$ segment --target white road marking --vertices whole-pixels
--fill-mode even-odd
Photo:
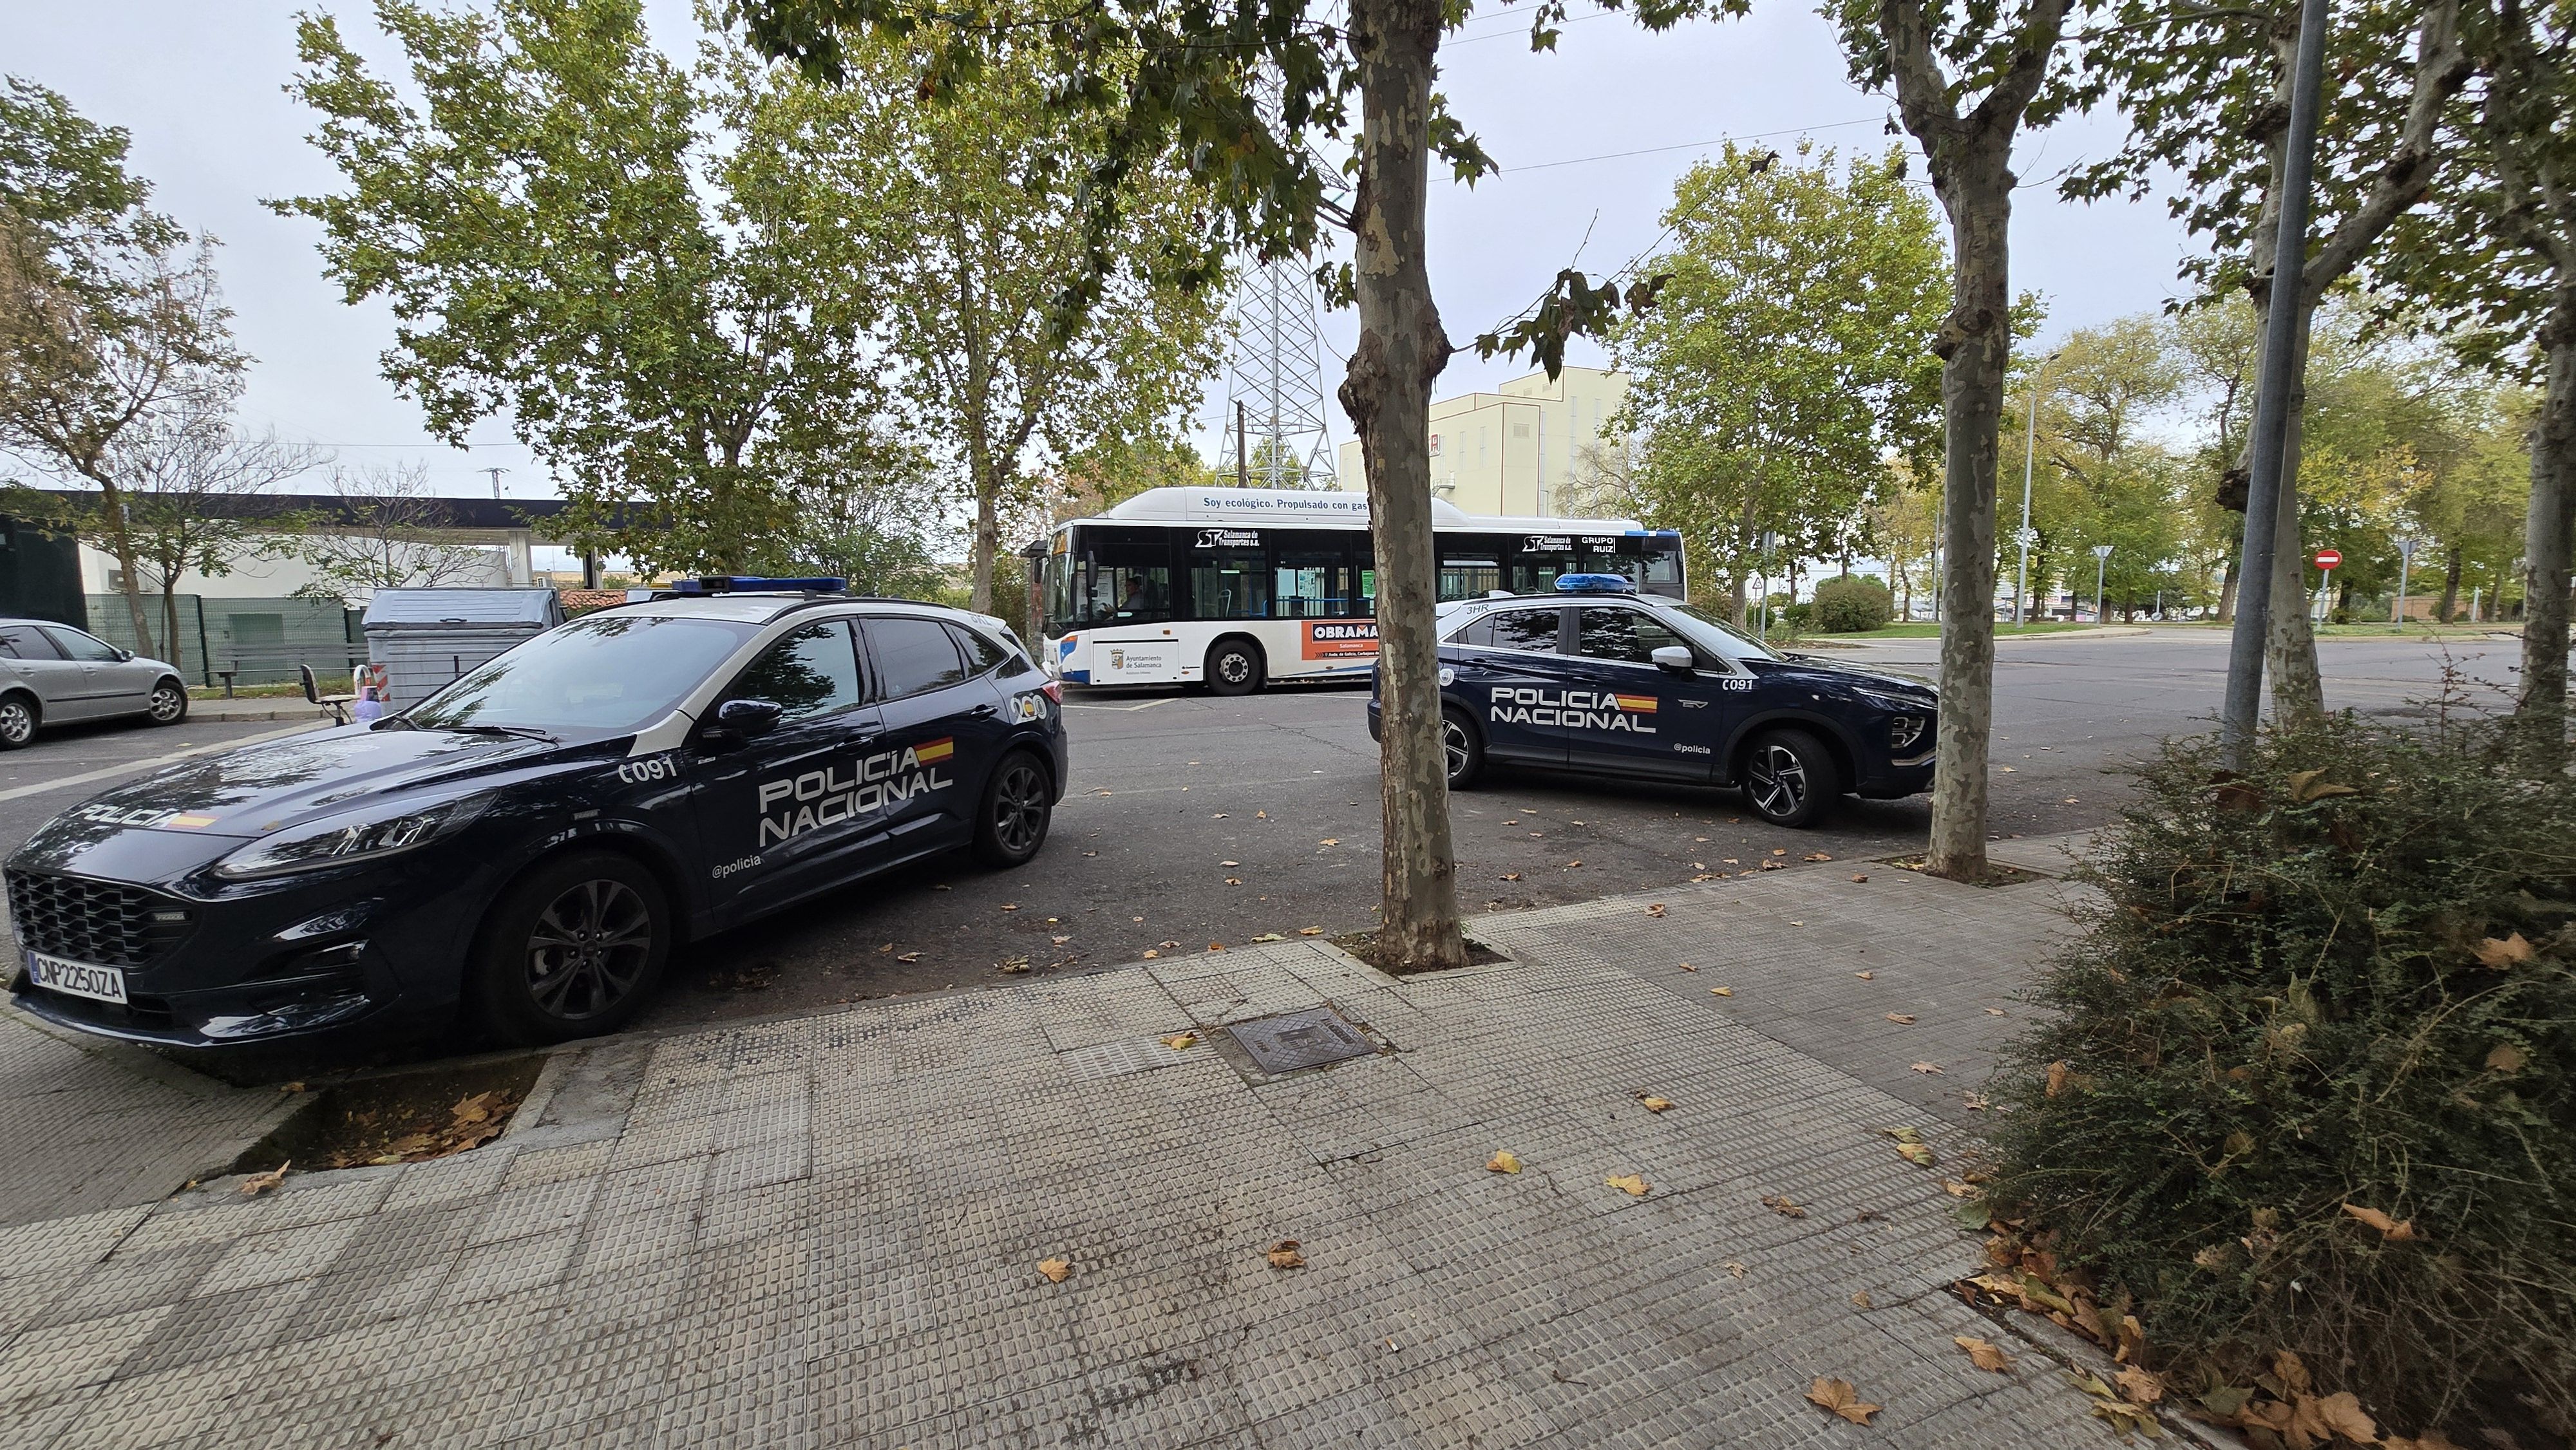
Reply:
[[[1134,712],[1149,709],[1169,702],[1176,697],[1167,696],[1148,700],[1137,704],[1116,705],[1089,704],[1066,702],[1062,708],[1129,712]]]
[[[312,724],[291,727],[105,767],[47,782],[41,782],[0,790],[0,803],[51,792],[78,785],[142,771],[199,755],[227,750],[256,742],[304,732],[318,727]]]

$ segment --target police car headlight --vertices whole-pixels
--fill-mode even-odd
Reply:
[[[351,811],[298,826],[244,846],[224,858],[213,868],[216,875],[230,880],[256,879],[398,854],[450,835],[480,817],[492,803],[493,793],[485,792],[422,806],[415,804]]]
[[[1857,688],[1853,693],[1861,702],[1888,713],[1888,744],[1891,751],[1903,752],[1919,742],[1929,727],[1935,707],[1925,700]]]

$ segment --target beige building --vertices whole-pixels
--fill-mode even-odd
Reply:
[[[1586,451],[1620,446],[1602,431],[1624,401],[1629,381],[1624,373],[1568,365],[1553,382],[1542,372],[1505,382],[1495,390],[1434,401],[1430,409],[1432,478],[1435,496],[1470,514],[1553,518],[1567,512],[1569,489],[1589,473]],[[1339,483],[1345,490],[1365,489],[1359,444],[1354,440],[1339,447]]]

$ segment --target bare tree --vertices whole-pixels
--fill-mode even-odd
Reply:
[[[327,456],[317,447],[280,440],[272,431],[251,439],[234,433],[228,395],[221,412],[191,415],[176,408],[120,435],[110,471],[126,481],[124,528],[135,564],[160,594],[163,642],[175,660],[179,645],[177,594],[185,574],[216,578],[230,573],[237,560],[275,547],[274,539],[300,531],[307,519],[301,512],[277,507],[268,496],[277,485],[317,467]]]
[[[302,536],[301,556],[320,576],[297,591],[299,596],[313,598],[354,598],[381,588],[438,587],[488,568],[491,558],[485,550],[446,542],[447,520],[440,500],[431,495],[424,465],[408,464],[333,470],[331,493]]]

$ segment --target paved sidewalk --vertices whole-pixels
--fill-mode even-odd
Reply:
[[[13,1446],[1477,1446],[2111,1445],[2110,1433],[2042,1355],[2021,1352],[2009,1376],[1974,1370],[1951,1336],[2000,1334],[1944,1288],[1976,1262],[1936,1178],[1902,1160],[1879,1129],[1920,1124],[1948,1155],[1983,1053],[2018,1022],[2006,988],[2053,936],[2054,883],[1981,891],[1874,866],[1835,863],[1476,923],[1514,963],[1395,981],[1311,940],[1191,956],[1101,973],[558,1053],[508,1136],[438,1163],[312,1175],[256,1200],[214,1185],[166,1201],[0,1231],[0,1439]],[[1262,1078],[1217,1027],[1327,1003],[1366,1027],[1385,1053],[1281,1078]],[[1843,1377],[1886,1410],[1863,1432],[1803,1400],[1817,1376]],[[1273,1269],[1264,1251],[1297,1239],[1307,1265]],[[1485,1171],[1498,1148],[1527,1165],[1517,1176]],[[1639,1199],[1603,1181],[1631,1173],[1652,1187]],[[1208,1035],[1183,1051],[1158,1039],[1189,1027]]]
[[[161,1200],[189,1180],[223,1172],[296,1106],[276,1092],[232,1088],[137,1049],[80,1037],[7,1007],[0,1009],[0,1155],[0,1226]]]

